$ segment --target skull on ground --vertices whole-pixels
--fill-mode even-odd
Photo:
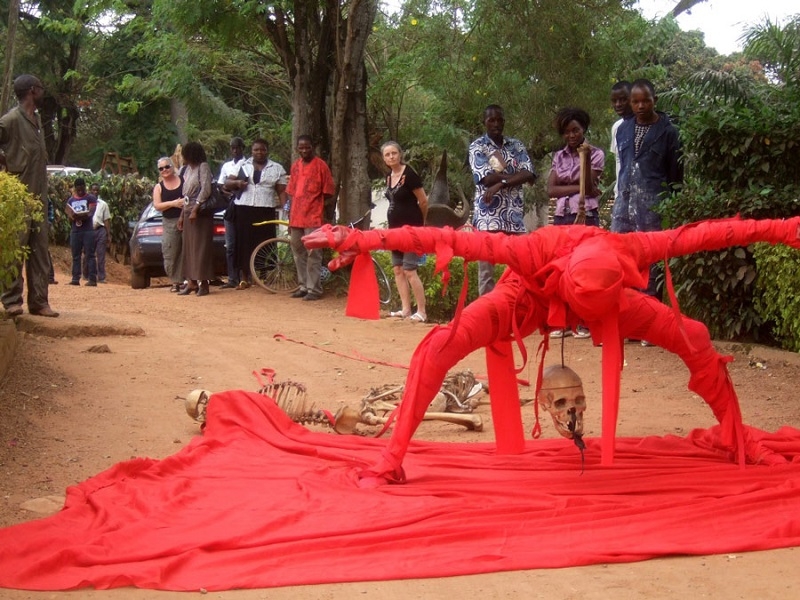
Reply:
[[[551,415],[554,424],[559,434],[566,438],[571,439],[575,436],[583,436],[583,414],[586,408],[586,401],[580,377],[570,368],[560,365],[551,365],[544,370],[541,389],[538,398],[539,405]]]

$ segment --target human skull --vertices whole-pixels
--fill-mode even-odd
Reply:
[[[188,394],[185,400],[185,408],[189,416],[200,423],[204,423],[206,419],[206,411],[207,405],[211,392],[207,390],[195,389]]]
[[[583,414],[586,408],[586,401],[580,377],[570,368],[559,365],[551,365],[544,370],[541,390],[538,397],[538,403],[545,410],[550,413],[557,431],[564,437],[570,439],[582,436],[583,432]]]

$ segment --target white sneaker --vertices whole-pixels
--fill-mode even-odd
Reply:
[[[591,337],[591,333],[590,333],[589,329],[583,326],[577,326],[573,334],[574,338],[579,339],[586,339]]]
[[[550,332],[548,336],[552,339],[557,339],[565,337],[572,335],[572,331],[568,330],[557,329]]]
[[[656,345],[645,340],[641,340],[641,342],[640,342],[642,347],[651,347]]]

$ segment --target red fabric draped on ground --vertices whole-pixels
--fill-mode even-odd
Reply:
[[[687,437],[619,438],[613,467],[600,467],[599,439],[587,439],[586,468],[582,475],[578,451],[567,439],[527,441],[524,454],[497,456],[493,444],[412,442],[406,461],[407,485],[357,488],[356,471],[375,462],[386,441],[313,432],[290,422],[271,400],[250,392],[232,391],[212,396],[206,433],[173,456],[160,461],[141,459],[121,463],[69,490],[65,509],[51,517],[0,530],[0,586],[40,590],[126,586],[170,590],[253,588],[329,582],[433,577],[499,571],[640,560],[663,555],[725,553],[800,545],[800,430],[785,428],[774,434],[752,432],[767,446],[790,459],[788,465],[739,467],[715,445],[715,429],[695,431]]]

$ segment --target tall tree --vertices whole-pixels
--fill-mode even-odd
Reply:
[[[5,114],[9,106],[12,84],[12,77],[14,66],[14,56],[17,24],[19,13],[19,0],[10,0],[8,9],[7,34],[6,46],[4,60],[4,70],[0,90],[0,115]]]
[[[266,57],[265,43],[271,47],[273,56],[283,69],[291,88],[292,141],[300,134],[310,134],[318,141],[320,154],[331,162],[340,197],[339,210],[343,220],[354,220],[369,203],[370,185],[366,173],[367,146],[366,127],[366,80],[364,68],[364,50],[377,10],[377,0],[308,0],[300,2],[254,0],[198,2],[191,0],[155,0],[158,13],[188,40],[202,39],[244,51],[259,52]],[[162,66],[166,66],[166,58],[162,58]]]

